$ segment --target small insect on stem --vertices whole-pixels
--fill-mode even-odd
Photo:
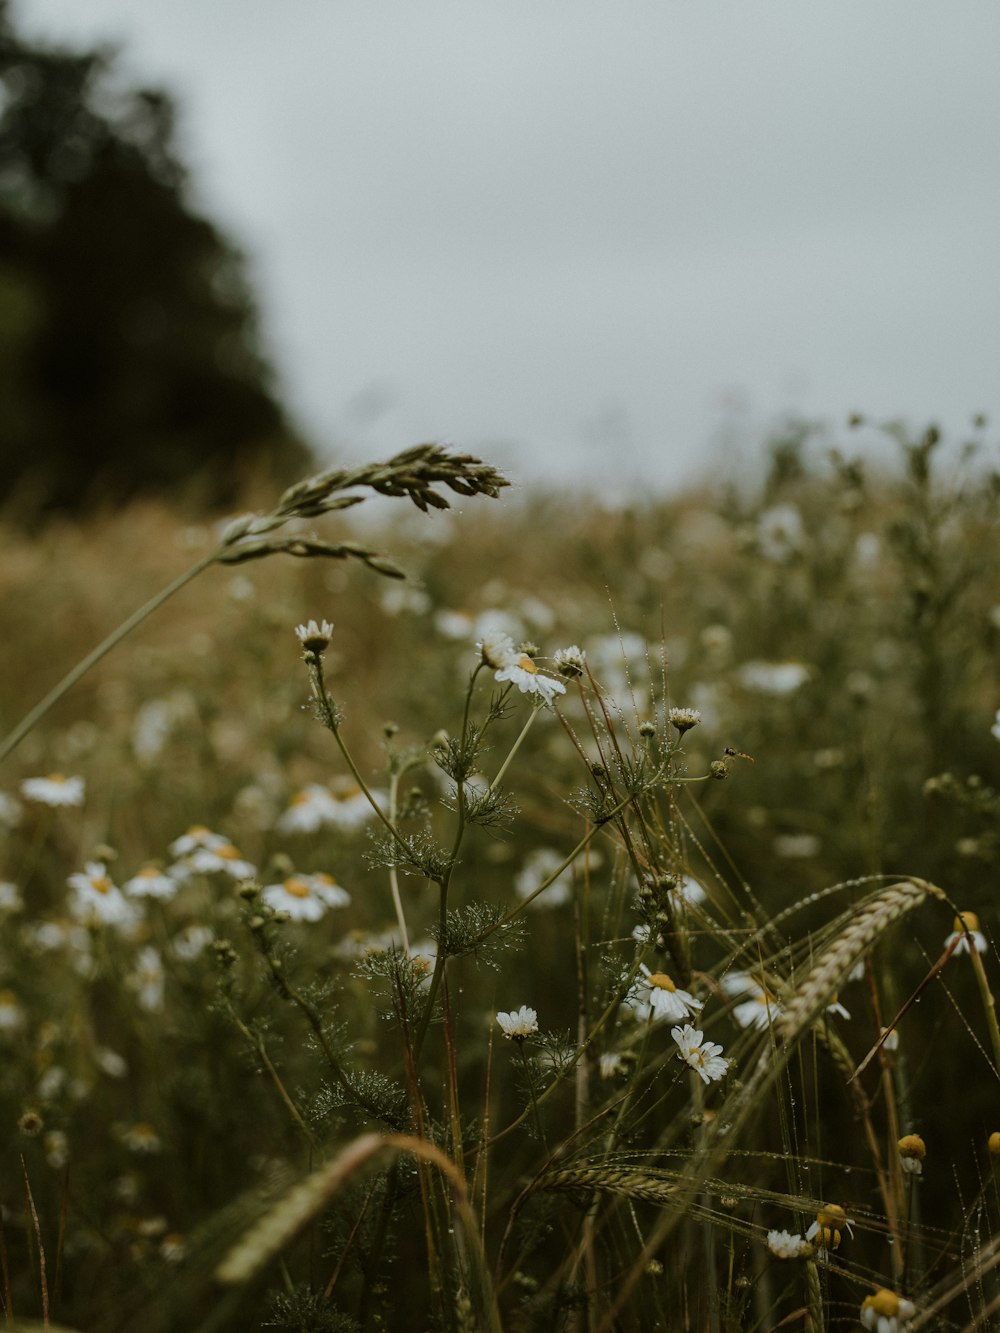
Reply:
[[[724,754],[729,757],[738,757],[751,763],[755,763],[755,759],[750,755],[727,745],[724,750]]]

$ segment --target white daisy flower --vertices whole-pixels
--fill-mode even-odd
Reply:
[[[663,972],[653,973],[643,964],[639,966],[643,976],[637,994],[631,1002],[639,1015],[652,1021],[668,1020],[676,1023],[695,1016],[703,1005],[685,990],[678,988],[669,976]]]
[[[535,1010],[523,1004],[518,1011],[504,1012],[497,1013],[496,1020],[506,1037],[518,1040],[522,1040],[535,1034],[538,1030],[537,1014]]]
[[[162,1142],[154,1127],[147,1123],[141,1122],[128,1127],[116,1126],[122,1143],[133,1152],[143,1154],[154,1154],[160,1152],[162,1147]]]
[[[837,995],[834,995],[826,1007],[826,1012],[837,1015],[849,1021],[851,1016],[844,1006],[840,1003]]]
[[[917,1134],[907,1134],[900,1138],[897,1143],[901,1169],[905,1173],[915,1175],[922,1175],[923,1161],[926,1156],[926,1145],[922,1137]]]
[[[122,885],[124,893],[131,897],[149,897],[165,901],[175,897],[179,887],[178,881],[154,866],[146,866]]]
[[[799,1234],[792,1234],[785,1230],[772,1230],[767,1233],[766,1244],[771,1253],[780,1259],[792,1259],[810,1255],[813,1251],[813,1246]]]
[[[765,557],[779,563],[787,561],[800,546],[802,540],[803,528],[801,516],[797,508],[791,504],[783,503],[769,508],[761,514],[758,521],[757,536],[760,550]]]
[[[680,1055],[689,1066],[696,1071],[705,1084],[722,1079],[728,1070],[729,1061],[722,1057],[722,1046],[716,1043],[705,1042],[704,1033],[686,1024],[671,1029],[671,1035],[678,1046]]]
[[[853,1238],[851,1223],[843,1208],[837,1204],[825,1204],[818,1212],[815,1220],[806,1231],[806,1240],[815,1242],[817,1248],[832,1251],[839,1247],[844,1229]]]
[[[668,711],[668,721],[682,734],[698,725],[701,721],[701,713],[698,709],[687,707],[671,707]]]
[[[66,807],[79,806],[83,804],[85,793],[85,780],[80,776],[68,777],[55,773],[44,777],[24,779],[19,788],[26,799],[39,802],[52,807]]]
[[[705,890],[698,882],[689,876],[684,876],[678,883],[673,891],[688,905],[696,906],[706,901],[707,897]]]
[[[196,960],[212,942],[215,937],[213,931],[205,926],[194,923],[184,928],[173,937],[170,947],[175,957],[187,963]]]
[[[519,897],[523,899],[530,897],[563,862],[566,858],[553,848],[538,848],[528,853],[521,869],[515,877],[514,886]],[[571,867],[567,867],[531,905],[536,908],[553,908],[561,906],[572,900],[573,873]]]
[[[739,1026],[766,1029],[774,1024],[781,1012],[781,1008],[776,999],[765,990],[756,979],[743,972],[731,972],[721,979],[722,986],[727,995],[734,997],[745,995],[750,997],[733,1007],[733,1017]]]
[[[985,953],[988,948],[987,940],[979,928],[979,918],[974,912],[964,911],[957,916],[953,923],[953,931],[944,942],[944,948],[949,948],[954,944],[954,954],[970,953],[969,938],[970,934],[973,946],[978,953]]]
[[[916,1315],[916,1308],[913,1303],[888,1289],[882,1288],[872,1295],[866,1297],[861,1305],[860,1319],[863,1326],[878,1333],[904,1333],[910,1320]]]
[[[165,972],[161,956],[155,948],[147,946],[138,951],[135,970],[126,978],[127,987],[136,993],[139,1005],[148,1012],[159,1012],[163,1008],[165,984]]]
[[[0,991],[0,1033],[11,1033],[16,1031],[23,1025],[25,1017],[24,1011],[13,991],[7,989]]]
[[[991,728],[991,735],[1000,742],[1000,710],[998,708],[994,722]]]
[[[325,620],[318,623],[314,619],[310,619],[307,624],[297,626],[295,632],[305,651],[318,654],[323,653],[329,646],[334,627],[332,623]]]
[[[583,674],[586,668],[586,653],[575,644],[565,648],[557,650],[553,658],[553,666],[558,674],[568,679],[578,678]]]
[[[519,654],[510,635],[502,630],[492,630],[485,633],[477,645],[477,647],[484,663],[495,670],[499,670],[517,662]]]
[[[188,868],[198,873],[226,873],[236,880],[251,879],[257,871],[254,865],[242,859],[238,850],[232,843],[225,842],[212,848],[202,847],[194,851],[187,860]]]
[[[621,1054],[617,1052],[608,1052],[601,1054],[599,1060],[599,1074],[602,1080],[607,1080],[625,1073],[627,1068],[626,1063]]]
[[[331,794],[333,803],[327,822],[343,830],[355,830],[376,817],[375,810],[362,789],[349,778],[335,780]],[[389,800],[388,793],[378,789],[372,789],[371,794],[378,807],[384,811],[388,808]]]
[[[127,1061],[119,1053],[108,1047],[98,1047],[95,1051],[95,1062],[100,1070],[108,1076],[117,1079],[124,1078],[128,1071]]]
[[[328,874],[294,875],[287,878],[281,883],[267,886],[262,892],[262,899],[272,910],[286,913],[292,920],[314,922],[322,918],[330,907],[342,907],[350,903],[350,897]]]
[[[203,848],[212,848],[226,845],[229,841],[225,836],[213,832],[204,826],[196,825],[190,827],[186,832],[171,843],[168,849],[172,855],[179,858],[189,855],[196,850]]]
[[[745,689],[760,693],[781,696],[793,693],[809,679],[810,671],[804,664],[797,662],[779,662],[751,661],[743,665],[738,672],[740,683]]]
[[[881,1043],[882,1049],[890,1053],[896,1051],[899,1045],[899,1036],[897,1028],[890,1030],[884,1027],[880,1027],[880,1037],[885,1036]]]
[[[337,809],[335,800],[329,789],[320,784],[311,783],[297,791],[292,797],[288,807],[277,821],[277,829],[282,832],[298,832],[311,833],[316,831],[325,824],[333,822]]]
[[[495,679],[499,682],[509,682],[516,684],[521,693],[537,694],[547,705],[551,705],[555,696],[566,693],[566,687],[561,681],[541,674],[534,662],[527,654],[521,653],[514,661],[495,672]]]
[[[84,871],[69,876],[67,882],[76,895],[70,903],[71,910],[77,918],[87,924],[99,923],[115,925],[129,925],[133,923],[136,915],[135,910],[111,880],[103,863],[87,862]]]
[[[18,886],[10,881],[0,881],[0,911],[14,912],[22,910],[24,905]]]

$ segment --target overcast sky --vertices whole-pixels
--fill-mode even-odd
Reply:
[[[506,464],[517,478],[590,475],[600,482],[650,475],[667,487],[722,462],[721,436],[752,433],[789,410],[838,422],[853,410],[961,429],[973,413],[1000,407],[1000,6],[993,0],[948,4],[903,0],[493,0],[21,0],[14,9],[30,33],[77,43],[120,42],[130,76],[170,89],[181,103],[181,141],[199,203],[246,250],[287,402],[311,440],[361,458],[437,438]]]

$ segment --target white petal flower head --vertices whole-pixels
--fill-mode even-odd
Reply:
[[[707,897],[705,890],[698,882],[689,876],[684,876],[678,883],[674,891],[687,906],[696,906],[706,901]]]
[[[749,996],[746,1000],[734,1006],[732,1013],[735,1020],[740,1027],[750,1027],[763,1030],[768,1028],[775,1023],[781,1012],[781,1007],[772,995],[764,989],[756,979],[744,972],[732,972],[722,978],[721,983],[724,990],[730,996]]]
[[[644,980],[640,984],[639,999],[652,1021],[668,1020],[676,1023],[695,1016],[703,1004],[685,990],[678,988],[669,976],[663,972],[651,973],[645,965],[640,965]]]
[[[111,880],[103,863],[87,862],[84,872],[69,875],[67,883],[74,891],[74,897],[70,904],[74,916],[88,924],[95,923],[119,925],[131,924],[135,916],[135,910]]]
[[[304,650],[316,654],[321,654],[328,648],[334,628],[333,624],[325,620],[318,623],[314,619],[310,619],[306,624],[297,626],[295,632]]]
[[[793,1259],[807,1256],[813,1253],[813,1246],[799,1234],[792,1234],[785,1230],[772,1230],[767,1233],[766,1243],[769,1250],[775,1257],[782,1259]]]
[[[255,865],[242,859],[238,850],[232,843],[225,842],[212,848],[204,847],[198,849],[191,854],[188,863],[191,870],[202,874],[217,873],[226,873],[235,880],[251,879],[256,873]]]
[[[970,953],[969,936],[977,953],[985,953],[989,947],[986,938],[980,930],[978,917],[974,912],[963,911],[955,919],[953,925],[953,931],[946,939],[944,943],[946,949],[954,945],[954,954]]]
[[[477,645],[483,661],[496,671],[517,662],[519,655],[509,634],[501,630],[493,630],[485,633]]]
[[[350,897],[328,874],[290,876],[281,883],[267,886],[262,893],[263,901],[274,910],[286,913],[291,920],[313,922],[320,920],[329,908],[345,906],[350,902]]]
[[[163,1009],[165,981],[165,972],[161,956],[155,948],[147,945],[138,951],[135,970],[129,976],[126,983],[136,994],[139,1005],[148,1012],[159,1012]]]
[[[85,790],[85,780],[80,776],[66,777],[61,774],[55,773],[44,777],[24,779],[21,784],[21,791],[26,799],[39,802],[54,807],[68,807],[81,806],[84,800]]]
[[[544,703],[551,706],[555,696],[566,693],[566,686],[560,681],[540,673],[532,658],[525,653],[521,653],[514,661],[495,672],[495,679],[499,682],[509,682],[516,685],[521,692],[539,696]]]
[[[0,911],[16,912],[22,910],[24,905],[19,888],[16,884],[8,881],[0,881]]]
[[[552,848],[541,847],[529,852],[514,881],[515,890],[521,899],[528,899],[562,864],[566,857]],[[568,867],[530,904],[534,908],[555,908],[570,902],[573,896],[573,867]]]
[[[760,693],[781,696],[793,693],[809,679],[810,671],[804,664],[797,662],[781,662],[751,661],[743,665],[738,672],[740,683],[745,689]]]
[[[505,1036],[517,1040],[522,1040],[537,1033],[538,1029],[537,1015],[535,1010],[523,1004],[518,1011],[504,1012],[497,1013],[496,1019]]]
[[[554,668],[559,675],[569,679],[574,679],[583,675],[586,668],[586,653],[575,644],[568,647],[557,650],[553,659]]]
[[[681,1058],[697,1073],[705,1084],[720,1080],[725,1076],[729,1066],[729,1061],[722,1057],[722,1045],[705,1041],[703,1032],[688,1025],[671,1029],[671,1035],[678,1047]]]
[[[364,791],[353,780],[345,779],[335,780],[332,792],[333,807],[328,821],[334,826],[347,831],[359,828],[376,817],[376,813]],[[371,795],[377,805],[384,811],[388,809],[388,793],[373,788]]]
[[[166,901],[172,899],[177,893],[179,886],[178,881],[154,866],[146,866],[122,886],[125,894],[131,897],[148,897]]]
[[[701,713],[698,709],[687,707],[671,707],[668,712],[668,721],[682,734],[698,725],[701,721]]]
[[[888,1289],[882,1288],[873,1295],[866,1297],[861,1306],[860,1319],[863,1326],[878,1333],[904,1333],[916,1313],[916,1305]]]
[[[832,1251],[838,1249],[841,1242],[842,1232],[846,1230],[849,1236],[853,1237],[851,1222],[842,1206],[835,1204],[825,1204],[818,1212],[815,1220],[806,1231],[806,1239],[815,1243],[817,1248]]]
[[[277,827],[280,832],[298,832],[311,833],[316,831],[325,824],[332,823],[336,814],[336,803],[332,794],[325,786],[312,782],[296,792],[292,797],[288,807],[278,819]]]
[[[18,827],[21,821],[23,813],[23,808],[17,799],[7,793],[0,791],[0,826],[12,829]]]
[[[994,722],[991,728],[991,735],[1000,742],[1000,710],[998,708]]]
[[[839,1000],[838,996],[834,995],[826,1007],[826,1013],[835,1014],[848,1021],[851,1016],[849,1012]]]
[[[225,836],[213,832],[204,826],[196,825],[190,827],[186,832],[169,845],[169,852],[176,857],[183,857],[200,848],[214,848],[226,845],[228,840]]]

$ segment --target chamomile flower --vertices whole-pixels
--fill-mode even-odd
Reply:
[[[849,1021],[851,1016],[849,1012],[839,1000],[836,994],[831,997],[830,1001],[826,1007],[826,1013],[835,1014]]]
[[[841,1206],[836,1204],[825,1204],[818,1212],[815,1220],[806,1231],[806,1239],[815,1243],[817,1248],[832,1251],[837,1249],[841,1242],[842,1233],[845,1229],[849,1236],[853,1237],[850,1220]]]
[[[991,735],[1000,742],[1000,709],[998,709],[995,718],[994,722],[991,728]]]
[[[170,944],[171,950],[175,957],[185,962],[195,961],[213,941],[215,937],[213,932],[209,927],[195,923],[185,927],[174,936]]]
[[[141,1122],[128,1126],[116,1126],[122,1144],[131,1151],[138,1154],[155,1154],[160,1152],[162,1148],[162,1142],[154,1127],[146,1122]]]
[[[17,885],[8,881],[0,881],[0,911],[9,912],[16,912],[23,909],[24,903]]]
[[[586,668],[586,653],[575,644],[565,648],[557,650],[553,658],[553,665],[557,673],[567,679],[574,679],[582,676]]]
[[[82,806],[85,794],[85,779],[79,776],[67,777],[57,772],[44,777],[30,778],[22,781],[20,789],[22,794],[26,799],[54,807],[67,807]]]
[[[333,803],[327,822],[340,829],[350,831],[357,829],[376,817],[376,813],[367,795],[355,782],[347,777],[333,780],[331,795]],[[370,793],[377,806],[384,811],[388,808],[389,800],[387,793],[379,789],[371,789]]]
[[[214,848],[226,845],[229,841],[224,835],[218,834],[201,825],[194,825],[169,845],[170,854],[178,858],[188,856],[198,849],[205,848]]]
[[[333,822],[336,811],[336,804],[330,790],[321,784],[311,783],[295,792],[287,808],[277,821],[277,829],[282,832],[298,832],[311,833],[316,831],[325,824]]]
[[[238,850],[232,843],[225,842],[212,847],[201,847],[194,851],[187,860],[188,868],[198,873],[224,873],[236,880],[252,878],[257,871],[253,864],[242,859]]]
[[[953,931],[946,939],[944,943],[946,949],[955,946],[953,952],[957,954],[970,952],[969,938],[971,934],[973,948],[979,953],[985,953],[988,948],[987,940],[979,928],[979,918],[975,913],[968,911],[962,911],[953,921]]]
[[[897,1148],[900,1158],[900,1165],[903,1172],[912,1175],[921,1175],[923,1168],[923,1161],[926,1155],[926,1146],[922,1137],[917,1134],[906,1134],[897,1141]]]
[[[509,634],[502,630],[492,630],[485,633],[477,645],[483,662],[488,666],[497,671],[518,661],[518,654],[513,641]]]
[[[311,618],[306,624],[297,626],[295,632],[304,650],[316,654],[321,654],[328,648],[334,629],[333,624],[325,620],[318,622]]]
[[[882,1288],[872,1295],[866,1297],[861,1305],[860,1319],[863,1326],[878,1333],[904,1333],[908,1323],[916,1314],[916,1308],[913,1303],[888,1289]]]
[[[643,975],[638,991],[631,1003],[638,1016],[654,1021],[668,1020],[676,1023],[694,1017],[703,1005],[685,990],[678,988],[669,976],[662,972],[653,973],[643,964],[639,966]]]
[[[22,819],[23,809],[20,802],[14,797],[5,792],[0,791],[0,827],[11,829],[18,827]]]
[[[533,694],[542,699],[545,704],[552,705],[555,696],[566,693],[566,686],[560,681],[540,673],[532,658],[525,653],[521,653],[510,663],[495,672],[495,679],[499,682],[509,682],[516,685],[521,693]]]
[[[738,1025],[745,1028],[767,1029],[775,1022],[782,1011],[775,998],[761,986],[759,982],[748,974],[741,972],[732,972],[722,978],[721,983],[724,990],[730,997],[747,996],[749,997],[733,1007],[733,1016]]]
[[[69,876],[67,882],[75,894],[69,905],[73,915],[86,924],[98,923],[116,925],[129,925],[135,920],[135,910],[109,876],[105,864],[98,862],[87,862],[84,871]]]
[[[328,874],[291,875],[281,883],[265,886],[261,896],[264,902],[275,911],[285,912],[292,921],[316,922],[323,917],[329,908],[347,906],[351,898]]]
[[[738,675],[740,683],[746,690],[776,696],[788,695],[800,688],[809,679],[810,671],[804,664],[792,661],[785,662],[752,661],[744,664],[740,669]]]
[[[520,1041],[532,1036],[538,1032],[537,1014],[535,1010],[523,1004],[518,1011],[504,1012],[497,1013],[496,1020],[505,1035],[509,1038]]]
[[[136,960],[135,970],[126,978],[126,984],[136,995],[140,1007],[149,1012],[159,1012],[163,1008],[165,984],[165,972],[161,956],[157,950],[150,945],[139,950]]]
[[[514,884],[515,890],[521,899],[528,899],[558,868],[566,858],[553,848],[535,848],[528,853],[520,870],[515,877]],[[532,901],[532,908],[554,908],[572,901],[573,872],[571,867],[566,867],[539,896]]]
[[[813,1253],[813,1245],[799,1234],[792,1234],[785,1230],[772,1230],[767,1233],[766,1243],[769,1250],[775,1257],[782,1259],[791,1259],[808,1256]]]
[[[146,866],[122,885],[124,893],[130,897],[149,897],[164,901],[174,898],[179,888],[178,881],[154,866]]]
[[[698,709],[687,707],[671,707],[668,712],[668,720],[682,736],[687,731],[698,725],[701,721],[701,713]]]
[[[728,1069],[729,1061],[722,1057],[722,1045],[705,1041],[703,1032],[687,1025],[671,1028],[671,1035],[678,1047],[680,1056],[699,1076],[705,1084],[723,1079]]]

